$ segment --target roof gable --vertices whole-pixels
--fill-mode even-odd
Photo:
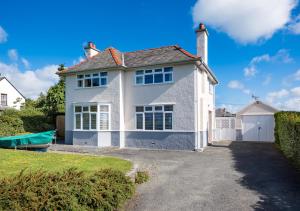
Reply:
[[[0,82],[5,79],[18,93],[25,99],[24,95],[10,82],[6,77],[0,77]]]
[[[262,114],[260,115],[267,114],[273,114],[277,112],[278,112],[278,110],[269,105],[266,104],[260,101],[255,101],[255,102],[247,106],[236,114],[241,115],[257,115]]]

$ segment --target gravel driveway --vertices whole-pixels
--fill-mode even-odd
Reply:
[[[151,174],[151,180],[144,184],[138,186],[136,197],[128,203],[126,210],[139,210],[148,211],[166,210],[170,211],[177,210],[300,210],[300,174],[296,172],[294,168],[290,166],[286,159],[276,150],[272,144],[262,143],[230,142],[224,142],[207,148],[204,152],[161,151],[141,150],[131,150],[127,149],[98,152],[100,154],[111,155],[131,160],[137,164],[142,168],[148,169]]]

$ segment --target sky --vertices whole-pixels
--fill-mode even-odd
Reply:
[[[192,53],[196,54],[196,44],[195,29],[201,21],[205,24],[209,32],[209,48],[208,64],[220,81],[216,88],[216,107],[225,107],[234,112],[245,106],[252,101],[251,95],[257,96],[263,101],[279,109],[288,110],[300,110],[300,8],[298,0],[163,0],[156,0],[146,1],[142,0],[88,1],[73,1],[53,0],[35,1],[31,0],[23,1],[10,0],[1,2],[0,13],[0,73],[5,76],[28,98],[35,98],[58,81],[58,77],[55,73],[59,64],[70,66],[80,61],[84,56],[83,45],[92,40],[101,51],[112,46],[124,52],[136,50],[177,44]]]

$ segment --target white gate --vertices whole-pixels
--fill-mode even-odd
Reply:
[[[216,117],[216,126],[215,137],[215,141],[229,140],[232,141],[236,140],[236,136],[235,119],[237,118],[233,117]]]

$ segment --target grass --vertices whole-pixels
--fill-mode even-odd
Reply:
[[[125,173],[129,171],[132,167],[132,163],[128,161],[113,157],[81,155],[71,154],[46,153],[16,150],[0,149],[0,177],[13,176],[18,174],[22,169],[26,169],[31,171],[44,170],[51,172],[55,172],[60,171],[71,168],[76,168],[89,174],[101,169],[112,168],[110,169],[119,170]]]

